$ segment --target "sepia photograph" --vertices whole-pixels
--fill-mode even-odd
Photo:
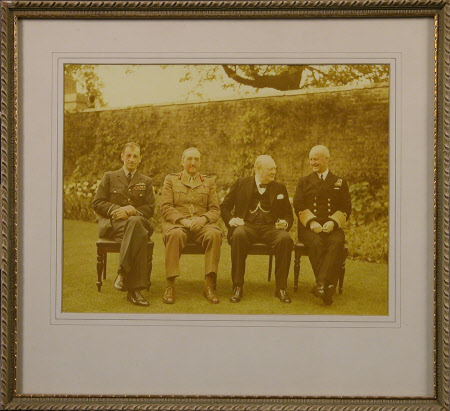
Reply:
[[[389,270],[389,159],[390,71],[390,64],[219,65],[203,64],[64,64],[63,234],[62,313],[230,314],[245,315],[277,314],[298,315],[389,316]]]

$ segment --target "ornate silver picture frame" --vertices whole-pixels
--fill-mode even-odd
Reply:
[[[403,1],[399,0],[381,0],[375,3],[367,0],[343,1],[187,1],[113,1],[109,2],[93,1],[60,2],[54,1],[2,1],[1,59],[2,253],[1,299],[1,402],[4,409],[92,409],[255,410],[350,410],[391,410],[404,409],[427,410],[449,410],[449,181],[450,103],[450,8],[448,1],[432,0]],[[342,19],[351,22],[373,19],[407,22],[411,19],[429,19],[434,25],[434,60],[427,63],[433,67],[433,97],[433,108],[427,107],[433,116],[433,187],[428,187],[429,203],[433,202],[433,255],[427,250],[419,250],[433,260],[433,301],[428,301],[427,306],[433,313],[433,360],[427,367],[433,370],[433,394],[425,396],[412,394],[359,396],[343,392],[338,395],[325,396],[303,393],[296,395],[251,395],[239,393],[224,394],[212,392],[202,395],[197,392],[184,395],[162,392],[147,395],[127,389],[117,394],[97,393],[31,393],[22,389],[26,377],[21,369],[21,363],[30,359],[21,358],[26,325],[21,316],[25,258],[22,241],[27,229],[23,220],[23,208],[26,204],[21,197],[24,171],[27,161],[21,153],[24,149],[21,126],[23,119],[23,61],[31,50],[23,48],[20,26],[22,22],[29,21],[45,26],[45,22],[60,22],[64,28],[64,21],[94,21],[100,26],[105,22],[134,21],[183,21],[187,26],[194,21],[223,22],[244,21],[249,24],[253,21],[333,21]],[[345,379],[346,367],[355,368],[359,364],[347,364],[342,371]],[[106,368],[99,373],[106,377],[109,372]],[[266,379],[277,379],[276,371]],[[67,381],[72,370],[66,369]],[[195,368],[191,372],[195,381]],[[405,340],[405,345],[413,343]]]

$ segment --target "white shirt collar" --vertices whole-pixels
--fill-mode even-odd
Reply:
[[[128,175],[131,171],[132,177],[133,177],[137,170],[136,169],[133,171],[128,170],[125,166],[123,166],[123,170],[124,170],[126,176],[128,176]]]
[[[325,180],[328,174],[329,170],[327,169],[325,172],[321,173],[317,173],[319,177],[320,180],[320,175],[323,175],[323,180]]]
[[[255,180],[257,187],[258,191],[260,194],[264,194],[265,190],[266,192],[266,187],[261,187],[258,185],[262,184],[264,184],[259,181],[259,180],[255,174]]]
[[[191,176],[190,174],[185,171],[183,171],[189,182],[194,182],[196,179],[199,173],[198,172],[195,176]]]

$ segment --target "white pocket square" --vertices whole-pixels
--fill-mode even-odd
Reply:
[[[283,194],[279,194],[278,196],[277,194],[277,199],[281,199],[280,200],[284,198],[284,195]]]

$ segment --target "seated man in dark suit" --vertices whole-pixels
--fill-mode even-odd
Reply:
[[[332,297],[335,292],[338,277],[339,267],[342,263],[342,257],[344,249],[345,237],[342,227],[349,217],[351,210],[351,201],[347,182],[343,179],[338,177],[328,170],[329,151],[326,147],[319,145],[312,148],[309,155],[310,162],[313,172],[307,176],[299,179],[294,198],[294,206],[295,212],[299,219],[298,230],[298,239],[308,247],[309,258],[315,275],[316,285],[313,289],[313,293],[318,297],[323,299],[325,306],[333,303]]]
[[[275,269],[276,287],[275,296],[285,303],[290,303],[290,299],[286,291],[292,251],[293,242],[288,232],[293,224],[293,215],[287,190],[283,184],[274,181],[276,170],[275,161],[268,155],[260,155],[255,162],[255,176],[238,178],[221,204],[221,215],[228,228],[228,237],[231,247],[233,294],[230,301],[234,303],[239,302],[243,295],[243,289],[246,260],[250,246],[256,242],[265,242],[273,248],[276,261]]]
[[[140,148],[138,144],[130,142],[124,145],[121,155],[124,166],[116,171],[106,172],[99,186],[93,202],[93,207],[96,213],[100,215],[99,222],[99,237],[109,238],[121,243],[118,272],[114,287],[120,291],[128,291],[127,300],[136,305],[143,306],[149,306],[148,302],[142,295],[140,291],[147,288],[150,281],[148,269],[147,246],[148,240],[153,231],[149,219],[154,215],[155,198],[151,179],[137,171],[138,166],[141,161]]]

